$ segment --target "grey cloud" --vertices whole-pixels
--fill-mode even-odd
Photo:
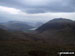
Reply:
[[[27,12],[27,13],[45,13],[45,12],[75,12],[75,0],[44,0],[42,2],[40,1],[40,2],[37,2],[37,4],[36,3],[30,2],[30,0],[0,0],[0,4],[1,6],[9,6],[10,7],[21,9],[23,11]],[[34,1],[34,0],[31,0]],[[41,3],[40,2],[41,2]]]

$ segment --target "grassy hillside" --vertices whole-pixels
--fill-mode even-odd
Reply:
[[[13,33],[12,31],[12,33],[1,29],[0,32],[1,36],[0,34],[0,38],[3,38],[1,39],[0,40],[0,56],[57,56],[59,51],[74,51],[75,49],[75,45],[61,45],[63,44],[57,45],[57,42],[55,46],[55,44],[50,44],[51,41],[47,42],[48,41],[44,40],[45,39],[37,35],[24,33],[22,32],[15,32]]]
[[[17,40],[13,41],[0,41],[0,56],[57,56],[57,53],[60,51],[74,51],[75,49],[75,47],[70,45],[71,46],[61,46],[63,45],[59,46],[50,46],[50,45],[46,43],[38,42],[34,41],[36,42],[32,41],[20,41],[22,40],[18,41]]]

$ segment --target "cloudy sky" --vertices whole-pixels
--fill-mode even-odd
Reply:
[[[8,20],[6,21],[11,20],[15,20],[30,21],[36,21],[34,22],[39,21],[46,21],[50,20],[54,18],[58,18],[61,17],[70,19],[75,20],[75,0],[0,0],[0,20],[4,21]]]

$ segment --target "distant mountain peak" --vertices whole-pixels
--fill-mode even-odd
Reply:
[[[54,19],[49,21],[37,29],[37,31],[44,32],[42,31],[51,30],[56,30],[63,29],[67,27],[73,26],[74,23],[75,22],[69,19],[61,18],[56,18]]]
[[[56,18],[49,21],[50,22],[74,22],[72,20],[64,18]]]

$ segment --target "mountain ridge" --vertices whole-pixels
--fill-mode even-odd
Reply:
[[[1,25],[5,26],[6,29],[12,31],[22,31],[29,30],[30,29],[35,27],[33,27],[24,22],[16,21],[8,21],[10,22],[1,23]]]
[[[48,41],[46,42],[52,42],[50,44],[57,44],[61,45],[61,44],[65,45],[70,44],[68,45],[72,44],[75,45],[75,22],[71,20],[67,19],[63,19],[57,18],[59,19],[54,19],[48,22],[37,29],[36,31],[38,35],[43,36],[41,37],[45,39],[44,40]],[[56,42],[57,42],[58,43],[56,43]]]
[[[53,30],[51,29],[55,30],[53,29],[59,29],[57,30],[65,28],[67,25],[69,27],[74,25],[75,22],[71,20],[63,18],[58,18],[56,19],[57,18],[54,19],[49,21],[37,29],[36,31],[41,31],[41,32],[49,29]]]

